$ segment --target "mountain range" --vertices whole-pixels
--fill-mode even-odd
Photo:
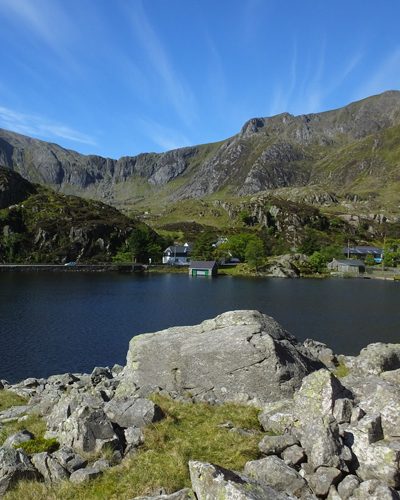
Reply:
[[[344,199],[369,200],[373,208],[398,212],[397,199],[400,177],[400,91],[389,91],[331,111],[297,116],[286,113],[267,118],[254,118],[246,122],[238,134],[221,142],[178,149],[159,154],[151,153],[122,157],[118,160],[91,155],[83,155],[57,145],[0,129],[0,164],[16,171],[29,181],[45,185],[66,194],[74,194],[103,201],[121,208],[161,206],[183,199],[241,197],[279,189],[279,196],[293,196],[293,188],[304,195],[328,193]]]

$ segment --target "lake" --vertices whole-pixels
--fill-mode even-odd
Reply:
[[[272,316],[300,340],[311,338],[325,342],[337,353],[355,354],[370,342],[400,342],[400,283],[358,279],[336,280],[298,280],[219,277],[213,279],[193,278],[181,274],[140,275],[109,273],[0,273],[0,378],[14,382],[27,377],[46,377],[53,373],[76,372],[91,372],[94,366],[124,364],[129,341],[136,334],[154,331],[176,325],[192,325],[226,311],[236,309],[257,309]]]

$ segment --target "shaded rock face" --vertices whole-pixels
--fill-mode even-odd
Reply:
[[[260,402],[274,401],[290,395],[300,386],[303,377],[322,365],[300,344],[271,318],[256,311],[233,311],[219,316],[195,326],[171,328],[157,333],[137,336],[131,340],[121,384],[118,389],[118,394],[125,395],[133,392],[138,388],[145,395],[160,389],[172,394],[183,396],[190,396],[197,400],[221,402],[225,401]]]
[[[0,496],[2,496],[20,480],[40,480],[41,478],[39,472],[34,468],[29,459],[22,450],[16,450],[12,448],[0,448]]]
[[[24,179],[17,173],[3,167],[0,167],[0,210],[11,205],[16,204],[26,199],[27,197],[36,192],[36,188],[31,183]]]

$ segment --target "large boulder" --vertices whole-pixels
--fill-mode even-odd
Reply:
[[[64,480],[69,478],[70,474],[56,459],[46,452],[42,452],[33,455],[32,462],[35,467],[40,473],[44,477],[45,482],[54,483]]]
[[[102,409],[94,409],[87,406],[81,406],[76,409],[58,428],[56,432],[51,432],[46,434],[47,437],[56,436],[60,443],[65,446],[70,447],[79,452],[98,452],[107,448],[116,449],[120,449],[120,443],[112,425]]]
[[[140,394],[145,396],[155,390],[161,390],[180,396],[189,396],[196,400],[204,400],[217,402],[232,401],[250,401],[260,404],[292,396],[294,392],[300,385],[303,377],[322,366],[302,344],[289,334],[273,319],[257,311],[234,311],[228,312],[195,326],[177,327],[155,333],[136,336],[131,340],[127,357],[127,362],[117,394],[122,395],[131,394],[139,388]]]
[[[346,386],[350,388],[354,394],[358,402],[360,408],[367,414],[371,415],[379,413],[381,416],[383,429],[385,438],[389,438],[392,436],[398,436],[400,425],[400,414],[398,410],[400,406],[400,387],[380,377],[374,375],[354,377],[354,375],[345,379]]]
[[[193,490],[198,500],[213,500],[217,499],[226,500],[286,500],[293,497],[277,491],[271,487],[265,484],[259,483],[245,476],[212,464],[205,463],[197,461],[190,461],[189,466],[190,476]]]
[[[398,369],[400,368],[400,344],[373,343],[362,349],[357,357],[352,359],[351,367],[352,371],[356,371],[366,375],[378,375],[383,372]]]
[[[339,467],[343,465],[341,457],[343,445],[340,437],[338,424],[334,416],[335,408],[339,401],[349,395],[338,379],[328,369],[321,369],[311,374],[304,379],[301,387],[294,397],[294,413],[297,419],[295,430],[306,453],[310,464],[316,468],[320,466],[333,467]]]
[[[40,480],[41,477],[38,471],[34,468],[29,459],[22,450],[16,450],[12,448],[0,448],[0,497],[4,495],[8,490],[15,486],[18,481],[23,480]]]
[[[244,469],[245,474],[249,477],[266,484],[278,491],[299,497],[311,493],[304,478],[293,468],[289,466],[277,456],[268,456],[268,457],[258,460],[247,462]]]
[[[140,398],[120,398],[116,397],[104,405],[104,411],[111,422],[115,423],[121,427],[126,428],[134,426],[137,427],[142,427],[151,423],[161,420],[164,415],[160,407],[148,399]]]

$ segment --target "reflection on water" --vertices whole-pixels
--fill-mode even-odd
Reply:
[[[400,312],[400,283],[365,280],[302,280],[252,279],[220,277],[214,279],[190,278],[186,275],[157,275],[143,276],[106,273],[0,273],[0,377],[14,381],[30,376],[43,377],[55,373],[89,371],[96,365],[124,364],[130,338],[139,333],[154,331],[176,325],[194,324],[228,310],[237,309],[257,309],[276,318],[287,329],[301,340],[310,337],[327,343],[338,353],[354,354],[367,344],[376,341],[399,342]]]

